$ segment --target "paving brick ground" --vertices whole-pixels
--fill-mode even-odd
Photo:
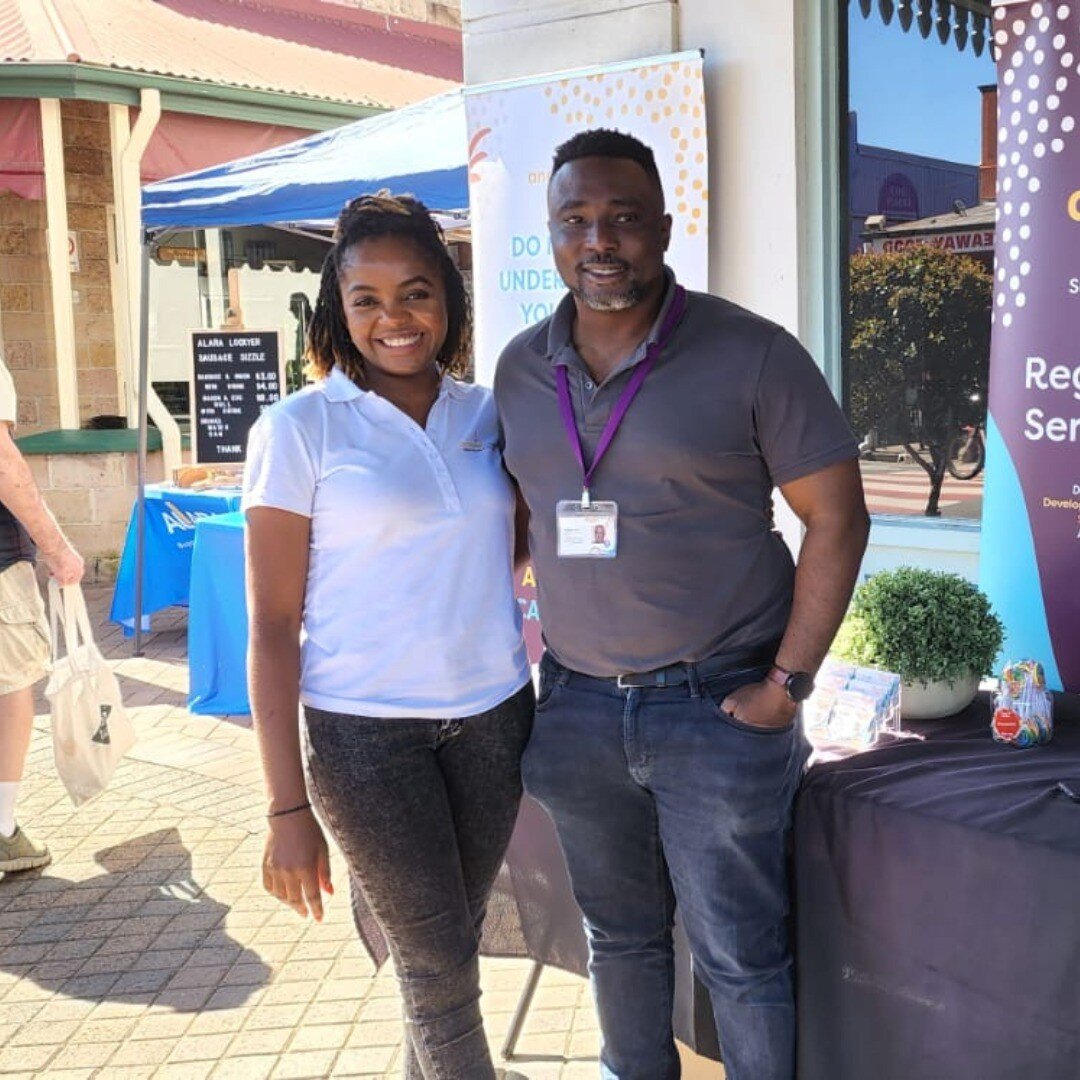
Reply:
[[[45,703],[39,706],[19,817],[33,834],[49,842],[55,861],[45,872],[0,878],[0,1075],[70,1080],[261,1078],[398,1075],[401,1033],[394,979],[389,969],[376,973],[353,937],[344,887],[331,901],[323,924],[303,921],[263,892],[258,873],[264,822],[264,801],[252,733],[245,719],[196,717],[187,712],[186,621],[181,611],[158,618],[142,659],[105,620],[110,591],[98,586],[86,590],[103,649],[114,664],[141,738],[105,794],[76,811],[53,773]],[[572,975],[546,969],[511,1067],[528,1080],[582,1080],[598,1076],[596,1019],[585,983]],[[530,966],[526,961],[483,962],[484,1013],[493,1047],[500,1048]],[[722,1070],[687,1057],[686,1078],[722,1077]],[[335,854],[334,873],[342,885],[345,870]]]

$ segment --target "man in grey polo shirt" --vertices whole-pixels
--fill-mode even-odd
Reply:
[[[673,990],[672,921],[677,901],[698,972],[710,992],[729,1080],[791,1080],[794,1073],[794,1027],[785,853],[793,796],[809,750],[796,715],[849,601],[868,532],[854,438],[813,361],[787,331],[722,299],[683,290],[663,263],[672,228],[652,152],[629,135],[594,130],[576,136],[556,151],[549,188],[549,223],[556,265],[570,292],[550,319],[517,335],[500,358],[495,384],[508,464],[530,510],[529,537],[546,644],[536,725],[523,767],[527,789],[546,807],[556,824],[590,939],[592,977],[603,1035],[602,1074],[608,1080],[666,1080],[680,1075],[670,1022]],[[778,486],[806,528],[797,569],[772,520],[772,490]]]

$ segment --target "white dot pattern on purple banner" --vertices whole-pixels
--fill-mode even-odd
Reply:
[[[1025,197],[1040,190],[1044,164],[1050,155],[1061,154],[1066,146],[1064,137],[1076,128],[1076,116],[1062,114],[1062,97],[1074,79],[1075,53],[1067,48],[1080,8],[1080,4],[1034,3],[1026,17],[1019,17],[1000,6],[995,11],[994,53],[1001,66],[1006,55],[1009,63],[1001,75],[1002,84],[1011,90],[999,100],[999,192],[1015,192],[1016,204],[999,196],[996,219],[1002,223],[998,242],[994,319],[1009,327],[1016,311],[1026,306],[1025,280],[1033,267],[1027,251],[1032,232],[1029,220],[1032,207]]]

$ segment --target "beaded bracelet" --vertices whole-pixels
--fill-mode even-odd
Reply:
[[[266,816],[269,819],[294,813],[311,808],[311,804],[309,801],[286,809],[268,812]]]

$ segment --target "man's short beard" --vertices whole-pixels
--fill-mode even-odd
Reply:
[[[616,294],[594,293],[580,287],[571,289],[572,295],[593,311],[602,312],[617,312],[627,310],[640,302],[643,298],[643,291],[639,284],[633,283],[624,292]]]

